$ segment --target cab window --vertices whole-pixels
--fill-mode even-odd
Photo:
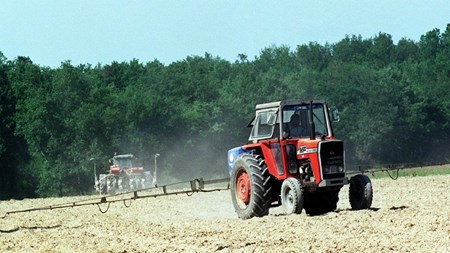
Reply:
[[[257,113],[255,120],[253,124],[253,127],[249,140],[261,139],[268,138],[272,137],[274,130],[275,124],[276,126],[277,115],[276,110],[268,110],[266,111],[261,111]]]

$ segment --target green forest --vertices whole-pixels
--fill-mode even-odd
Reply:
[[[328,104],[339,108],[341,121],[334,124],[336,138],[344,140],[347,165],[411,163],[420,164],[450,162],[450,26],[442,33],[438,28],[424,33],[417,42],[404,37],[395,44],[391,35],[381,32],[370,38],[347,36],[336,43],[323,45],[313,42],[292,48],[285,46],[270,46],[261,50],[258,56],[251,59],[241,53],[233,63],[207,53],[202,56],[189,56],[182,60],[165,65],[157,60],[146,62],[134,60],[103,65],[82,64],[74,67],[68,60],[56,68],[41,66],[25,55],[8,60],[0,51],[0,199],[45,197],[93,193],[94,185],[94,164],[99,172],[106,172],[109,158],[115,154],[131,153],[139,157],[145,168],[153,168],[154,154],[159,153],[158,170],[162,178],[167,177],[183,180],[199,177],[209,179],[227,176],[227,150],[247,143],[250,131],[246,126],[253,116],[255,104],[288,99],[325,99]]]

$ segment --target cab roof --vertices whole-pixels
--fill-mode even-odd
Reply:
[[[257,110],[264,109],[274,108],[283,107],[287,105],[306,105],[310,103],[310,102],[315,103],[320,103],[322,104],[326,102],[323,100],[281,100],[283,101],[279,101],[273,102],[260,104],[256,105],[255,109]]]

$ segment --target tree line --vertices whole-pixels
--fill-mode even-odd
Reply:
[[[285,46],[273,46],[265,48],[252,60],[242,53],[234,63],[211,55],[194,56],[166,65],[156,60],[144,63],[137,60],[100,65],[81,64],[75,67],[70,61],[63,62],[57,69],[34,64],[29,57],[20,56],[12,60],[7,59],[0,53],[0,199],[40,197],[92,193],[94,182],[94,163],[99,173],[107,171],[107,160],[115,153],[132,153],[140,158],[145,167],[153,169],[154,154],[159,153],[158,168],[164,176],[180,179],[221,176],[227,175],[226,150],[247,143],[249,129],[245,127],[252,117],[255,104],[286,99],[323,99],[340,109],[341,121],[334,126],[336,136],[345,142],[347,164],[356,164],[449,162],[450,155],[450,27],[442,33],[437,29],[424,33],[418,42],[403,37],[396,45],[390,34],[380,33],[371,38],[348,36],[336,43],[323,45],[313,42],[292,48]]]

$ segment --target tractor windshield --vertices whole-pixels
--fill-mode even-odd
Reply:
[[[131,159],[127,158],[125,159],[121,158],[123,159],[115,159],[114,162],[116,166],[117,164],[120,168],[121,169],[128,169],[132,168],[132,163]]]
[[[283,131],[287,133],[290,138],[306,138],[310,136],[310,122],[309,105],[295,105],[291,106],[285,106],[283,109]],[[315,129],[316,135],[322,136],[328,134],[324,108],[324,104],[313,104],[312,106]]]

